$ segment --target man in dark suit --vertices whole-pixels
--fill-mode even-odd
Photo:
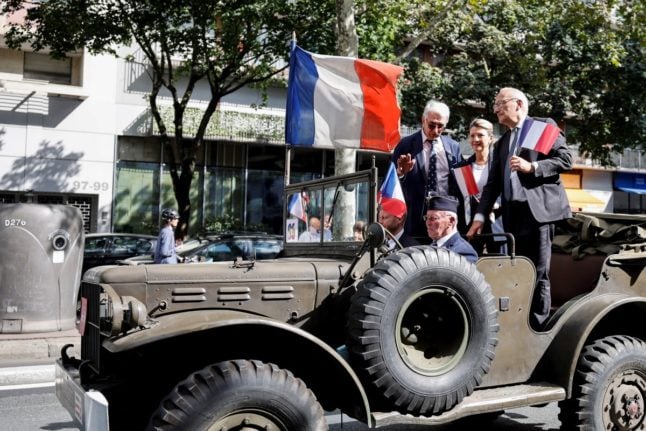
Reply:
[[[536,267],[537,279],[531,307],[530,322],[535,329],[539,329],[549,316],[551,300],[549,274],[552,242],[555,222],[571,217],[570,206],[559,174],[572,168],[572,155],[566,144],[564,136],[561,132],[547,155],[525,148],[519,148],[523,135],[523,127],[528,125],[528,101],[523,92],[513,88],[502,88],[495,97],[494,110],[500,123],[510,128],[495,145],[492,164],[487,184],[484,188],[474,221],[467,235],[470,239],[482,229],[484,214],[489,214],[498,196],[502,196],[501,204],[503,225],[506,232],[512,233],[516,240],[516,253],[528,257]],[[552,119],[532,119],[532,121],[541,121],[556,125]]]
[[[422,129],[402,139],[393,151],[392,160],[397,165],[397,173],[399,177],[408,210],[408,215],[405,228],[406,233],[419,239],[427,237],[423,221],[425,199],[431,194],[436,195],[462,197],[452,170],[462,159],[459,143],[447,136],[442,134],[449,120],[450,111],[447,105],[441,102],[432,100],[427,103],[422,116]]]
[[[437,196],[433,196],[428,199],[425,220],[428,236],[433,240],[432,245],[450,250],[463,256],[470,262],[475,263],[478,258],[477,253],[469,242],[462,238],[457,228],[457,222],[458,200],[451,197]]]
[[[407,214],[400,209],[397,205],[391,205],[391,201],[380,203],[378,218],[379,223],[387,229],[397,241],[394,240],[390,237],[386,237],[386,245],[389,250],[393,250],[397,247],[397,242],[402,245],[400,246],[407,247],[419,245],[419,242],[404,232],[404,227]]]

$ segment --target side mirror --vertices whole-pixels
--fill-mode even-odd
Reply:
[[[371,248],[376,248],[380,247],[383,243],[386,235],[384,229],[382,225],[378,223],[371,223],[366,229],[365,234],[366,240]]]

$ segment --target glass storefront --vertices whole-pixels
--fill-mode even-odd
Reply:
[[[205,231],[263,231],[269,233],[282,234],[284,172],[285,168],[286,147],[282,145],[210,141],[199,158],[190,193],[192,209],[188,235],[193,236]],[[114,232],[123,232],[157,234],[159,227],[159,215],[162,208],[177,206],[173,193],[170,176],[162,160],[160,144],[154,139],[144,138],[121,137],[119,143],[115,193],[113,209]],[[291,151],[291,183],[305,181],[334,175],[334,151],[308,148],[296,148]],[[367,169],[370,165],[373,153],[357,153],[357,169]],[[376,161],[382,176],[386,171],[389,154],[376,154]]]

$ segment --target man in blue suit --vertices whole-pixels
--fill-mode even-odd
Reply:
[[[425,220],[428,236],[433,240],[432,245],[450,250],[463,256],[470,262],[475,263],[478,258],[477,253],[468,241],[462,238],[457,228],[457,222],[458,200],[451,197],[438,196],[434,196],[428,199]]]
[[[393,151],[392,160],[397,165],[397,174],[401,183],[408,211],[405,229],[406,233],[418,239],[427,239],[423,220],[425,199],[430,195],[451,196],[462,198],[452,170],[462,159],[459,143],[442,133],[445,129],[450,117],[450,111],[447,105],[438,101],[432,100],[427,103],[423,113],[421,130],[402,139]],[[460,228],[467,226],[460,217]]]
[[[501,88],[495,98],[494,109],[500,123],[510,128],[495,145],[488,181],[484,188],[472,226],[467,234],[468,239],[481,231],[485,214],[489,214],[497,198],[501,196],[502,221],[505,231],[514,234],[517,254],[528,257],[536,268],[536,284],[531,307],[530,322],[533,328],[539,329],[549,316],[551,303],[550,281],[549,276],[552,240],[554,236],[554,222],[571,217],[570,205],[559,174],[572,168],[573,158],[561,131],[547,155],[520,146],[523,139],[532,122],[540,121],[555,125],[552,119],[533,119],[528,116],[528,100],[524,93],[514,88]]]

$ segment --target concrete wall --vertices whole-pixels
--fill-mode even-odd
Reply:
[[[115,103],[116,74],[117,60],[107,56],[89,56],[73,59],[72,81],[84,78],[81,86],[52,85],[41,81],[22,81],[22,56],[19,52],[0,49],[0,191],[24,191],[84,194],[98,196],[97,214],[110,214],[113,186],[116,136],[119,132],[118,107]],[[98,222],[98,229],[109,230],[110,218]]]

